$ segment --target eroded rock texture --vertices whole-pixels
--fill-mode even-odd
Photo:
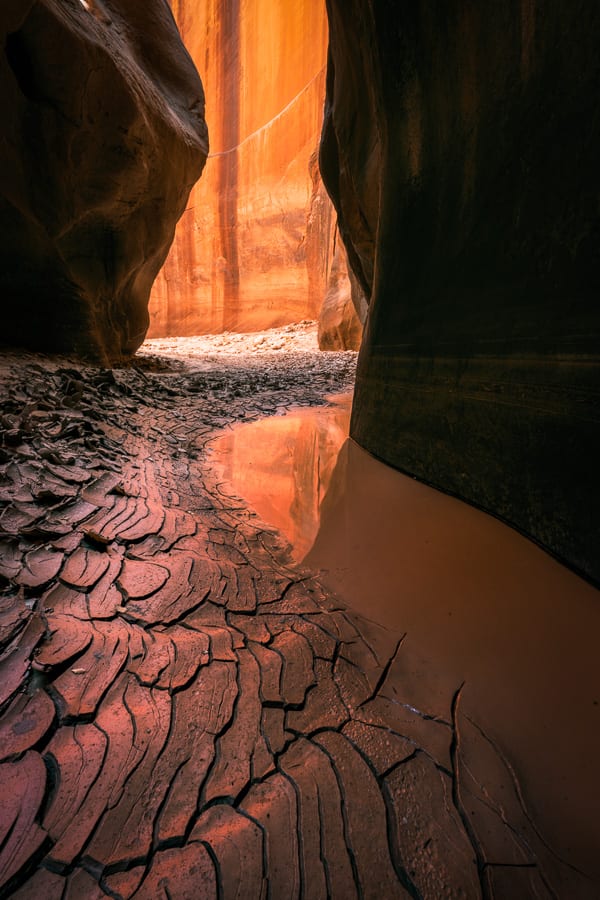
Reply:
[[[348,264],[347,253],[336,229],[336,241],[326,291],[319,315],[318,324],[318,338],[320,350],[335,350],[342,349],[359,350],[362,339],[363,325],[367,311],[367,305],[357,279]]]
[[[358,442],[386,461],[500,515],[596,580],[600,579],[598,514],[600,431],[597,404],[600,270],[597,161],[600,149],[600,126],[597,112],[600,24],[597,5],[590,1],[550,6],[527,0],[484,6],[461,0],[442,5],[328,0],[331,46],[326,115],[321,156],[323,176],[336,204],[351,264],[372,305],[359,367],[352,433]]]
[[[171,4],[185,42],[203,78],[208,100],[207,117],[211,135],[211,153],[203,179],[195,188],[178,228],[173,248],[152,292],[150,336],[187,335],[225,331],[254,331],[317,317],[326,288],[334,214],[325,191],[317,215],[311,198],[318,173],[313,156],[319,140],[325,92],[327,30],[325,5],[311,0],[287,0],[235,2],[225,0],[177,0]]]
[[[3,305],[2,339],[12,343],[51,350],[71,351],[111,360],[134,352],[143,340],[148,323],[147,306],[151,285],[166,255],[189,192],[202,169],[208,151],[202,85],[181,40],[165,0],[152,0],[141,5],[133,0],[5,0],[0,15],[3,141],[0,146],[0,287]]]

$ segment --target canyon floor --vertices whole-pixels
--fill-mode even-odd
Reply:
[[[233,425],[323,404],[328,396],[352,390],[356,353],[318,353],[314,324],[262,333],[148,341],[129,367],[105,369],[38,355],[6,352],[0,357],[2,392],[0,483],[0,896],[36,900],[256,898],[537,898],[597,896],[594,883],[553,851],[530,808],[510,758],[474,717],[464,711],[458,682],[445,709],[428,708],[410,697],[403,654],[405,633],[354,612],[313,570],[294,562],[286,541],[221,480],[209,447]]]

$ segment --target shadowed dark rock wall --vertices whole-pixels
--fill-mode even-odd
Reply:
[[[0,149],[0,294],[2,298],[2,341],[44,350],[75,352],[110,361],[133,353],[142,342],[148,325],[147,306],[151,285],[164,260],[191,187],[201,173],[208,149],[202,86],[164,0],[34,0],[3,0],[0,16],[0,79],[3,131]]]
[[[497,514],[530,535],[597,582],[600,578],[598,495],[600,449],[598,340],[599,336],[600,240],[598,160],[600,156],[600,7],[592,0],[557,5],[525,0],[480,4],[463,0],[440,4],[328,0],[330,51],[326,113],[321,152],[322,174],[336,206],[351,264],[371,304],[360,360],[352,423],[352,436],[372,453],[395,466]]]

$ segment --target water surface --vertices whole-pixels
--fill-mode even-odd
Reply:
[[[405,635],[402,657],[405,692],[400,701],[448,719],[450,702],[458,686],[464,683],[462,708],[484,726],[511,760],[523,784],[529,809],[545,824],[546,837],[562,854],[589,872],[600,873],[596,820],[600,802],[600,652],[600,592],[521,535],[493,517],[382,464],[347,438],[350,402],[347,396],[326,409],[307,409],[236,428],[217,444],[224,479],[269,523],[288,536],[296,559],[321,572],[322,582],[358,613]]]

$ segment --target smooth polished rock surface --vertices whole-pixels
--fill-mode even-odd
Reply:
[[[336,230],[336,241],[328,281],[327,288],[319,314],[319,346],[321,350],[359,350],[363,333],[363,326],[368,308],[357,280],[349,266],[346,252]]]
[[[503,517],[598,583],[600,522],[595,498],[600,494],[600,426],[597,399],[600,386],[598,289],[600,285],[600,221],[598,208],[600,131],[597,109],[599,18],[594,0],[546,7],[531,0],[513,0],[490,8],[459,0],[440,6],[329,0],[330,58],[321,159],[322,175],[335,203],[350,263],[371,305],[358,370],[351,435],[363,446],[392,465]]]
[[[326,289],[335,216],[329,199],[320,182],[316,161],[323,111],[327,46],[327,24],[325,4],[308,0],[174,0],[172,8],[185,42],[201,74],[206,91],[211,150],[204,176],[194,190],[177,230],[174,245],[152,291],[150,337],[189,335],[228,331],[251,332],[317,317]]]
[[[0,11],[0,87],[2,94],[3,139],[0,145],[0,283],[2,298],[2,341],[50,351],[68,352],[113,361],[132,354],[143,341],[149,320],[147,308],[151,285],[165,258],[192,185],[201,173],[208,150],[202,85],[164,0],[150,0],[142,6],[131,0],[5,0]]]

